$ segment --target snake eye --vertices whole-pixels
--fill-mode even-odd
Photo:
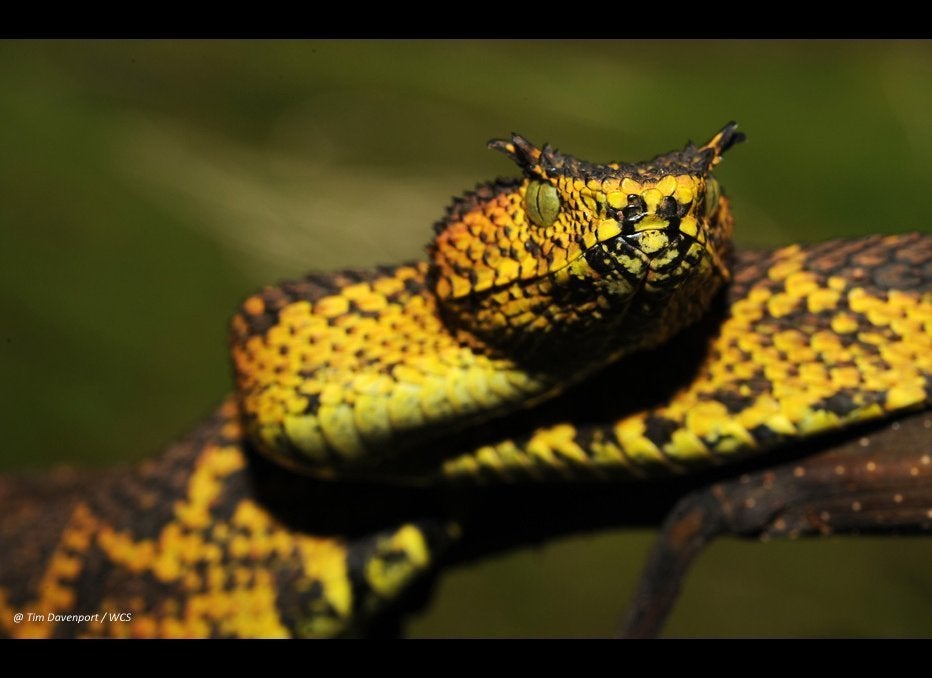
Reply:
[[[533,223],[540,227],[546,227],[553,224],[560,212],[561,202],[556,188],[549,183],[538,181],[532,181],[528,186],[525,195],[525,206],[527,214]]]
[[[718,207],[721,193],[719,184],[714,177],[709,177],[707,182],[705,191],[704,214],[705,218],[709,220]]]

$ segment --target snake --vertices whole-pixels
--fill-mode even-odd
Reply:
[[[621,494],[641,482],[680,477],[768,454],[788,453],[801,441],[932,404],[932,236],[917,232],[753,251],[734,248],[732,205],[712,171],[743,136],[731,122],[706,141],[638,163],[591,163],[515,135],[488,144],[518,165],[520,176],[481,184],[453,201],[435,227],[425,262],[315,274],[264,288],[244,300],[229,324],[235,390],[208,419],[160,455],[129,468],[97,472],[68,470],[0,476],[0,635],[16,637],[328,637],[363,634],[439,563],[464,530],[455,514],[418,501],[425,491],[464,486],[608,483]],[[385,491],[413,499],[398,516],[381,503]]]

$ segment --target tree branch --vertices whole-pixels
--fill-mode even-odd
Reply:
[[[763,539],[812,535],[878,533],[882,534],[932,532],[932,412],[922,412],[894,422],[872,432],[839,442],[812,456],[710,484],[690,492],[676,503],[663,524],[662,532],[651,553],[632,604],[621,627],[621,636],[633,638],[654,637],[659,633],[680,592],[685,574],[702,549],[718,536],[727,535]]]

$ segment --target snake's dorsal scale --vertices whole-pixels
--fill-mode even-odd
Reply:
[[[429,247],[430,262],[310,278],[270,288],[246,300],[232,324],[232,349],[239,401],[248,431],[260,450],[280,461],[321,475],[387,477],[419,465],[428,475],[439,445],[452,452],[449,433],[495,419],[553,396],[569,385],[635,351],[659,345],[701,317],[727,278],[732,225],[728,203],[711,173],[724,151],[742,137],[731,123],[700,148],[694,145],[638,164],[591,164],[545,147],[539,149],[520,136],[490,143],[517,162],[525,177],[483,186],[454,204]]]

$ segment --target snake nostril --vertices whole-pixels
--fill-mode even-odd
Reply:
[[[671,196],[665,196],[663,199],[657,209],[657,215],[664,219],[671,220],[678,216],[678,204],[675,198]]]

